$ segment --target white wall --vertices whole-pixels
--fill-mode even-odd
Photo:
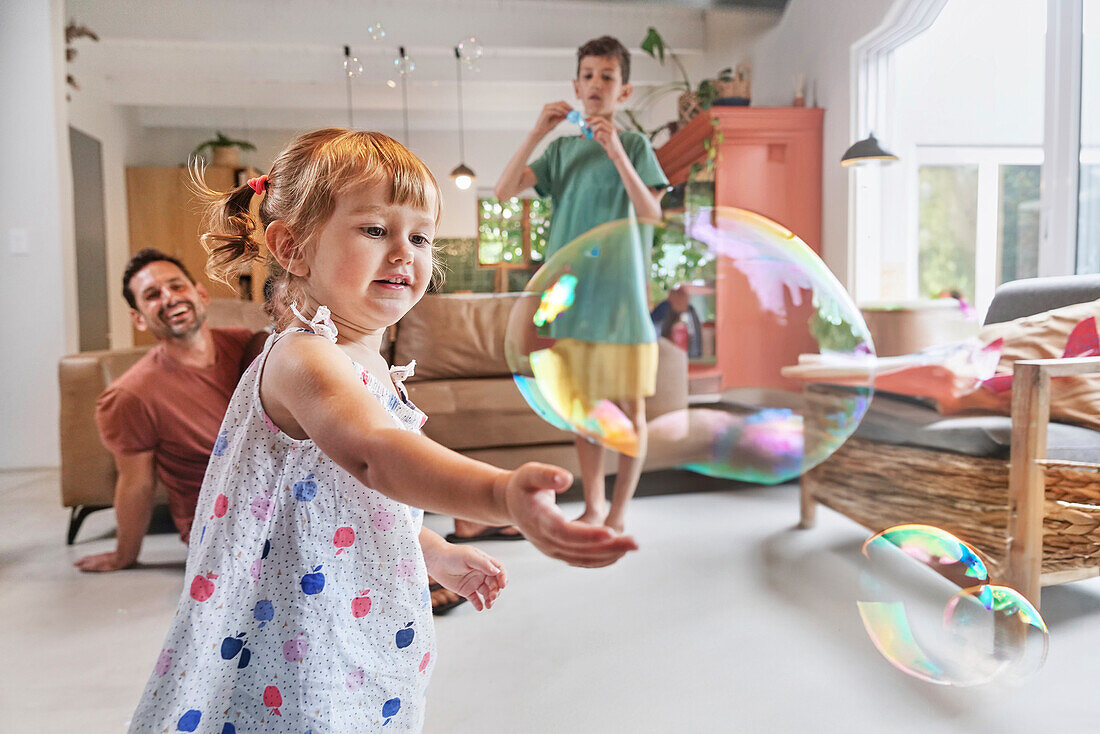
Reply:
[[[782,20],[757,43],[754,51],[753,104],[783,106],[792,103],[794,77],[803,73],[811,89],[816,81],[816,105],[825,108],[823,139],[823,259],[841,281],[850,288],[850,255],[848,251],[849,197],[848,171],[839,165],[840,158],[852,142],[850,53],[852,45],[880,25],[895,0],[845,0],[841,2],[827,2],[823,0],[789,0]]]
[[[0,158],[3,162],[0,189],[0,356],[0,409],[5,429],[0,440],[0,467],[9,468],[55,465],[59,462],[57,359],[77,346],[73,217],[68,137],[64,119],[62,43],[63,19],[60,1],[0,2],[0,106]],[[13,230],[27,233],[27,254],[13,254],[10,237]]]

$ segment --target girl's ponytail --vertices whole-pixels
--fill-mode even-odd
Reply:
[[[251,212],[253,197],[259,192],[248,182],[223,194],[206,186],[203,167],[199,162],[191,168],[192,190],[203,204],[205,212],[201,242],[208,255],[205,271],[211,279],[221,281],[236,289],[238,276],[251,273],[251,262],[261,256],[262,250],[255,237],[257,231],[261,226],[259,221]]]

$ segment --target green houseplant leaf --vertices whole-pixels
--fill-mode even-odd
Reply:
[[[206,152],[218,147],[234,147],[244,151],[256,151],[255,146],[247,141],[230,139],[218,130],[215,137],[201,143],[190,153],[194,157],[202,156]]]
[[[643,51],[663,64],[664,63],[665,47],[664,41],[657,30],[653,27],[649,27],[646,36],[640,45]]]

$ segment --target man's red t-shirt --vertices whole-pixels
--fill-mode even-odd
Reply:
[[[102,442],[113,454],[154,452],[157,477],[167,488],[170,514],[183,539],[187,541],[208,461],[231,397],[246,365],[241,365],[245,347],[252,334],[247,329],[211,329],[216,355],[214,364],[205,370],[183,366],[170,357],[161,343],[155,346],[103,392],[97,403],[96,419]]]

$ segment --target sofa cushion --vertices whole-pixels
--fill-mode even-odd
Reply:
[[[921,401],[900,396],[876,393],[869,409],[854,435],[880,442],[949,451],[975,456],[1008,459],[1010,455],[1012,422],[1008,416],[975,416],[945,417]],[[1078,426],[1051,422],[1048,429],[1048,458],[1054,459],[1100,463],[1100,432]]]
[[[393,359],[395,364],[405,364],[414,359],[418,362],[413,380],[426,380],[456,378],[501,377],[511,375],[504,354],[504,340],[506,327],[512,308],[521,293],[503,294],[431,294],[424,297],[398,324]]]
[[[1092,318],[1100,320],[1100,299],[1039,313],[1007,322],[988,325],[982,328],[978,338],[986,344],[996,339],[1003,339],[998,374],[1011,374],[1016,361],[1034,359],[1052,359],[1061,357],[1071,332],[1083,319]],[[1050,417],[1054,420],[1100,431],[1100,374],[1076,376],[1052,379],[1050,387]],[[941,412],[954,414],[969,411],[994,412],[1009,416],[1011,409],[1012,391],[996,393],[981,389],[959,396],[957,400],[940,404]]]
[[[406,383],[410,398],[429,418],[423,430],[428,437],[454,450],[502,447],[573,441],[571,435],[555,428],[532,411],[516,387],[512,378],[508,377],[419,381]]]

